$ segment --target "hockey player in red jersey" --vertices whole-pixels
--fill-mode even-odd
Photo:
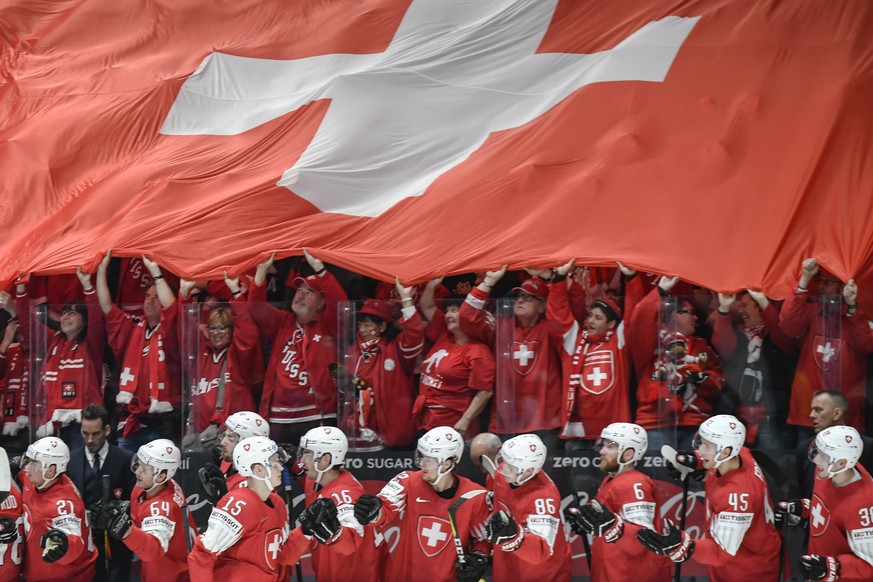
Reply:
[[[132,469],[136,476],[136,485],[132,492],[129,507],[112,502],[98,501],[91,509],[92,520],[113,537],[120,540],[139,557],[142,563],[142,582],[188,582],[187,550],[189,527],[196,527],[190,519],[185,520],[187,501],[182,489],[172,478],[181,464],[181,451],[168,439],[157,439],[141,447],[132,459]]]
[[[210,582],[217,580],[255,582],[276,582],[282,565],[295,563],[299,558],[299,552],[284,551],[289,531],[285,502],[273,490],[282,482],[283,464],[288,458],[273,440],[262,437],[251,437],[240,441],[234,451],[234,465],[239,473],[247,478],[247,487],[232,490],[219,500],[213,509],[205,532],[198,537],[188,558],[190,578],[199,582]]]
[[[45,437],[28,446],[21,462],[25,471],[21,476],[23,493],[25,544],[24,579],[30,582],[90,582],[94,576],[97,553],[93,543],[90,526],[82,498],[77,490],[65,473],[70,457],[69,449],[65,443],[56,437]]]
[[[20,574],[24,549],[22,496],[18,486],[12,481],[9,494],[0,504],[0,582],[19,582]]]
[[[493,489],[493,505],[496,512],[488,521],[487,536],[494,546],[493,571],[495,580],[549,580],[570,582],[570,552],[559,515],[561,496],[552,480],[542,470],[547,454],[546,448],[539,437],[533,434],[523,434],[506,441],[500,450],[498,470],[495,475]]]
[[[247,479],[235,470],[232,460],[235,448],[242,439],[253,437],[269,437],[269,425],[266,420],[255,412],[243,411],[230,415],[227,419],[219,433],[220,459],[220,466],[209,463],[198,469],[198,476],[209,501],[213,504],[230,490],[247,486]]]
[[[305,470],[303,485],[307,508],[300,517],[301,526],[291,532],[287,545],[303,553],[311,552],[316,578],[321,582],[341,582],[354,578],[379,581],[388,548],[374,527],[363,528],[354,517],[354,505],[365,489],[350,472],[342,468],[348,447],[347,436],[336,427],[317,427],[307,432],[301,440],[297,456]],[[335,507],[321,512],[319,500]]]
[[[863,442],[857,430],[847,426],[834,426],[819,432],[810,447],[809,457],[816,466],[816,476],[811,499],[797,500],[781,504],[780,512],[786,515],[791,525],[795,525],[808,520],[810,534],[808,554],[801,557],[800,570],[807,580],[857,582],[873,580],[873,499],[873,478],[858,461],[863,451]]]
[[[390,555],[383,579],[391,581],[412,579],[426,574],[428,580],[447,582],[457,580],[479,581],[487,568],[488,562],[487,554],[488,544],[484,540],[484,528],[489,512],[485,491],[469,480],[453,473],[463,454],[464,445],[461,435],[449,426],[433,428],[419,439],[416,452],[416,461],[421,470],[400,473],[384,486],[378,496],[362,495],[355,505],[354,514],[360,524],[383,528],[399,519],[400,538],[394,552]],[[468,499],[458,506],[454,517],[460,546],[455,546],[449,516],[449,507],[465,494]],[[458,554],[464,552],[464,563],[459,564]]]
[[[650,477],[636,469],[636,464],[643,459],[648,446],[647,433],[641,426],[629,423],[612,423],[602,430],[598,444],[601,470],[607,473],[594,499],[584,506],[572,505],[565,509],[565,518],[576,534],[595,536],[591,548],[591,578],[600,582],[623,582],[629,580],[640,582],[668,582],[671,578],[671,562],[666,558],[647,552],[637,541],[635,533],[643,529],[660,530],[661,522],[655,485]]]
[[[706,469],[705,494],[706,512],[709,530],[707,538],[693,540],[668,519],[664,535],[648,529],[637,532],[637,537],[645,547],[676,562],[684,562],[690,558],[708,566],[709,579],[713,582],[733,582],[737,580],[776,580],[779,569],[780,537],[774,526],[774,516],[764,475],[748,449],[744,447],[746,433],[744,425],[733,415],[717,415],[703,422],[694,438],[696,453],[686,452],[676,455],[677,470],[684,471],[690,466]]]

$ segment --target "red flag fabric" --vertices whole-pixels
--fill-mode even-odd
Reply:
[[[778,297],[793,288],[803,258],[813,256],[839,277],[873,283],[873,128],[869,96],[873,94],[873,5],[863,0],[825,2],[641,0],[328,0],[291,3],[275,0],[140,2],[34,0],[0,7],[0,188],[0,282],[31,272],[51,274],[93,267],[107,248],[120,257],[144,253],[185,278],[215,277],[250,267],[275,250],[281,258],[308,248],[318,258],[381,279],[421,280],[445,274],[498,267],[555,266],[574,256],[582,264],[609,265],[617,259],[639,269],[669,274],[724,292],[759,287]]]

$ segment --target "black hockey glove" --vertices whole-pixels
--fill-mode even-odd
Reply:
[[[122,540],[132,526],[132,521],[127,511],[126,512],[127,507],[119,508],[119,510],[115,516],[111,519],[106,528],[107,533],[113,538],[117,540]]]
[[[340,531],[340,524],[337,515],[337,508],[332,498],[318,498],[301,513],[299,520],[302,533],[307,536],[314,537],[322,544],[327,544],[336,540]]]
[[[689,559],[694,552],[695,544],[684,531],[679,529],[669,518],[665,523],[666,533],[662,535],[650,529],[642,529],[637,532],[637,538],[643,546],[654,553],[669,557],[672,561],[680,563]]]
[[[15,521],[7,517],[0,518],[0,544],[9,544],[15,542],[18,537],[18,528]]]
[[[689,468],[691,470],[688,477],[697,481],[701,481],[706,477],[707,470],[703,468],[703,464],[699,457],[692,451],[677,451],[676,462],[682,468],[675,466],[671,461],[667,466],[668,473],[672,479],[681,481],[683,473],[687,473]]]
[[[622,537],[624,521],[621,517],[609,511],[595,499],[589,503],[579,508],[579,520],[584,531],[599,537],[603,537],[608,544],[616,541]]]
[[[63,531],[56,529],[51,529],[43,534],[40,540],[40,547],[43,548],[42,558],[45,562],[52,563],[62,558],[68,552],[68,541],[67,536]]]
[[[524,530],[518,527],[514,519],[511,514],[504,510],[500,510],[492,515],[487,524],[486,536],[494,545],[498,546],[504,551],[510,552],[518,549],[523,541],[524,535]]]
[[[355,504],[354,511],[355,517],[361,525],[365,525],[377,519],[381,511],[382,503],[381,499],[373,495],[365,494],[360,496]]]
[[[456,561],[455,565],[457,570],[457,582],[479,582],[484,576],[489,564],[489,559],[487,555],[480,551],[476,550],[466,554],[464,562]]]
[[[197,475],[208,501],[213,505],[228,492],[226,481],[226,477],[219,467],[213,464],[206,464],[198,469]]]
[[[809,520],[810,504],[810,499],[797,499],[784,502],[779,502],[775,510],[775,526],[781,530],[782,524],[793,527],[799,526],[806,528]]]
[[[814,555],[802,555],[800,563],[800,569],[806,580],[830,582],[835,582],[839,580],[841,567],[840,563],[836,558],[829,556]]]
[[[110,521],[120,512],[120,503],[117,501],[106,501],[101,499],[97,501],[89,507],[90,515],[90,522],[93,529],[102,530],[106,530]]]
[[[586,533],[583,527],[580,512],[579,504],[574,502],[573,504],[567,506],[564,510],[565,521],[569,524],[573,532],[578,535],[585,535]]]

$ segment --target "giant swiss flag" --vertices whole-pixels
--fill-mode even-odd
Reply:
[[[195,1],[15,0],[0,5],[0,282],[29,272],[58,273],[93,264],[108,249],[121,256],[146,253],[174,272],[192,279],[250,267],[275,250],[281,258],[308,248],[319,258],[382,279],[398,274],[406,281],[499,266],[554,266],[573,256],[587,264],[609,264],[617,258],[636,268],[671,274],[724,292],[755,286],[778,296],[791,288],[803,257],[813,256],[839,276],[873,282],[873,106],[873,4],[865,0],[705,0],[322,0],[314,3],[273,0]]]

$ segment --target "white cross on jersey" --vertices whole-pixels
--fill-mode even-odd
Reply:
[[[586,379],[592,381],[595,387],[599,387],[604,379],[605,380],[608,376],[605,372],[601,372],[600,367],[594,367],[591,373],[586,376]]]
[[[668,17],[646,24],[610,49],[594,54],[546,53],[537,51],[552,21],[558,0],[413,0],[386,51],[373,54],[326,54],[293,60],[279,60],[210,53],[184,83],[160,130],[165,135],[238,135],[318,100],[330,100],[329,108],[306,150],[277,182],[325,212],[376,217],[407,197],[421,196],[435,180],[469,158],[493,133],[520,127],[540,117],[581,88],[596,83],[631,81],[663,82],[679,50],[699,18]]]
[[[529,360],[535,357],[536,352],[528,349],[528,348],[525,344],[521,344],[518,350],[513,353],[513,358],[520,361],[520,366],[527,367]]]
[[[830,342],[826,342],[823,346],[818,346],[817,351],[818,353],[822,354],[822,362],[829,363],[832,357],[835,355],[836,351]]]
[[[433,522],[430,528],[422,528],[421,535],[427,539],[427,545],[430,547],[436,547],[438,543],[448,539],[448,533],[443,531],[440,522]]]
[[[120,385],[125,386],[131,381],[135,380],[135,376],[131,374],[131,367],[125,367],[120,376]]]
[[[271,541],[267,544],[267,550],[271,555],[273,561],[276,560],[281,546],[280,541],[280,534],[276,533]]]
[[[315,334],[313,337],[313,342],[319,342],[321,338],[321,335],[319,334]]]
[[[812,523],[814,529],[824,524],[826,520],[822,514],[822,507],[820,503],[816,503],[812,508],[810,514],[812,518]]]

